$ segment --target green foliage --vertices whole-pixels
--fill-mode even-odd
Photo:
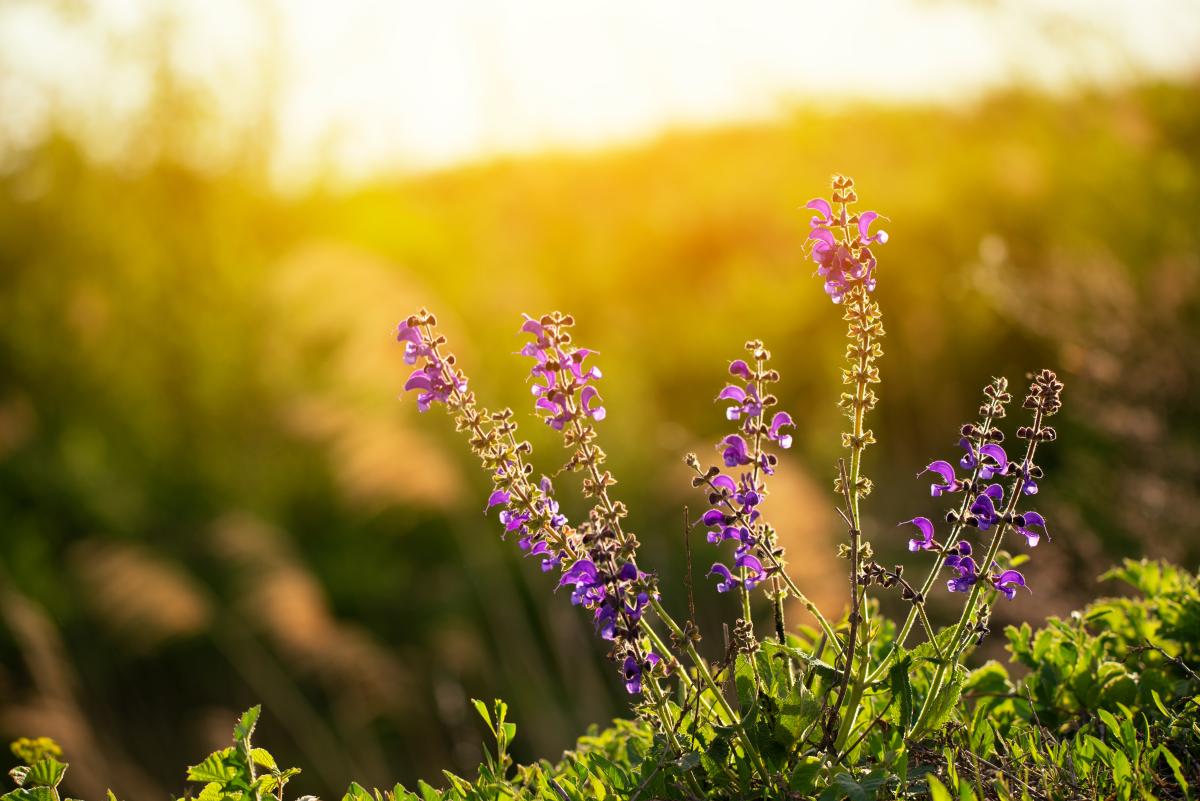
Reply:
[[[1200,584],[1195,575],[1165,564],[1129,561],[1106,576],[1127,583],[1138,595],[1101,599],[1064,620],[1052,619],[1036,633],[1027,625],[1007,629],[1011,660],[1027,672],[1017,679],[995,660],[955,675],[935,701],[928,736],[909,728],[936,661],[932,646],[917,646],[895,662],[882,681],[864,695],[858,742],[833,761],[813,745],[823,711],[817,695],[835,678],[828,663],[805,656],[805,642],[793,637],[785,644],[766,641],[754,655],[738,655],[728,678],[743,726],[779,783],[771,788],[758,783],[732,726],[698,725],[683,744],[656,732],[652,711],[644,709],[641,718],[589,731],[560,761],[515,765],[508,751],[518,731],[503,701],[472,701],[490,738],[473,780],[446,771],[442,790],[420,781],[413,791],[399,785],[385,791],[351,784],[341,801],[603,801],[607,799],[688,799],[697,797],[736,798],[790,797],[828,801],[891,798],[961,801],[1047,799],[1189,799],[1200,778],[1200,664],[1197,660]],[[284,798],[285,784],[299,771],[279,768],[271,754],[250,742],[261,710],[255,706],[235,723],[232,744],[188,769],[187,779],[201,786],[196,796],[204,801],[258,801]],[[43,738],[13,742],[12,751],[23,764],[10,773],[17,787],[0,801],[56,801],[67,766],[55,742]],[[681,717],[686,731],[693,714],[668,702],[668,711]]]
[[[608,799],[777,798],[865,801],[888,798],[958,801],[1049,799],[1189,799],[1200,778],[1200,661],[1200,583],[1195,575],[1165,564],[1129,561],[1106,576],[1129,585],[1137,595],[1101,599],[1065,619],[1052,618],[1036,633],[1027,624],[1006,630],[1011,660],[1027,672],[1017,679],[994,660],[969,672],[960,668],[927,700],[940,649],[927,642],[901,655],[862,699],[861,724],[847,748],[832,759],[818,744],[824,708],[818,697],[837,682],[836,669],[799,637],[763,643],[753,654],[738,654],[725,677],[738,713],[734,725],[717,725],[668,699],[659,711],[643,707],[639,719],[588,732],[560,761],[515,765],[509,751],[517,732],[504,701],[472,701],[491,739],[473,780],[445,771],[443,790],[419,781],[414,792],[402,786],[380,791],[352,783],[341,801],[604,801]],[[200,801],[283,801],[285,788],[298,769],[280,769],[271,753],[251,744],[261,709],[254,706],[236,721],[231,744],[187,769],[187,779],[199,785]],[[48,738],[13,742],[11,751],[23,764],[9,772],[16,787],[0,801],[63,801],[59,790],[68,766],[58,745]],[[773,779],[765,782],[737,732],[744,731]],[[911,728],[918,702],[930,701],[921,729]],[[679,721],[678,732],[661,731],[656,713]],[[713,705],[718,699],[705,692],[698,704]]]

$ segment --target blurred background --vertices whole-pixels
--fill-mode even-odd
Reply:
[[[782,370],[781,399],[800,424],[769,501],[800,580],[830,610],[843,605],[831,482],[841,422],[835,406],[843,325],[803,255],[808,216],[799,209],[839,171],[853,175],[866,205],[890,217],[878,291],[888,330],[866,530],[885,559],[908,559],[896,521],[940,512],[916,472],[931,459],[949,457],[989,378],[1040,368],[1056,367],[1067,381],[1066,405],[1037,504],[1053,528],[1027,569],[1033,590],[997,611],[1004,624],[1063,612],[1102,591],[1095,578],[1117,558],[1146,554],[1196,564],[1200,513],[1200,13],[1191,0],[822,3],[473,3],[0,0],[0,736],[52,734],[69,750],[71,793],[157,799],[183,790],[183,768],[225,742],[238,711],[263,702],[262,744],[304,770],[299,789],[336,798],[352,778],[370,786],[473,770],[482,736],[467,699],[502,696],[512,704],[519,758],[554,757],[588,726],[628,712],[625,697],[586,621],[482,514],[486,485],[448,419],[396,398],[406,375],[393,325],[421,304],[435,310],[484,404],[514,406],[545,473],[564,462],[562,446],[530,415],[517,334],[521,311],[569,310],[605,373],[604,443],[649,565],[661,571],[668,607],[684,610],[682,506],[700,507],[680,458],[691,449],[708,457],[725,421],[712,400],[747,337],[764,337]],[[713,649],[732,610],[702,576],[714,553],[697,541],[696,598]],[[566,511],[580,514],[577,476],[557,479]]]

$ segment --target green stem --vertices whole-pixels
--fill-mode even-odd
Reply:
[[[848,480],[849,515],[853,536],[852,549],[853,593],[852,614],[857,614],[860,633],[858,639],[858,666],[854,678],[848,705],[844,712],[836,743],[837,748],[842,748],[857,719],[862,696],[866,683],[869,659],[869,614],[866,602],[866,586],[857,587],[861,550],[861,521],[859,504],[862,457],[865,449],[865,421],[868,385],[868,371],[871,365],[872,340],[870,334],[864,332],[858,341],[859,355],[855,385],[853,430],[851,442],[851,456]],[[868,315],[869,297],[864,288],[855,293],[856,311],[864,322]],[[854,653],[847,653],[846,658],[853,661]]]

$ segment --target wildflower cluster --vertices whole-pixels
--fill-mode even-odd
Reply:
[[[1035,495],[1043,472],[1034,461],[1038,443],[1055,439],[1055,431],[1043,421],[1059,410],[1062,385],[1053,372],[1046,370],[1035,376],[1024,406],[1034,411],[1033,425],[1019,428],[1016,436],[1029,442],[1020,461],[1010,460],[1003,446],[1004,434],[992,422],[1003,417],[1011,397],[1006,379],[997,378],[985,388],[985,402],[981,408],[982,423],[964,425],[961,430],[959,469],[965,472],[961,479],[954,465],[942,459],[930,463],[923,472],[937,476],[929,488],[933,497],[962,493],[958,508],[949,510],[944,518],[951,532],[944,542],[937,540],[935,523],[923,516],[904,521],[917,529],[919,535],[908,542],[910,551],[932,551],[944,558],[944,565],[954,574],[946,583],[950,592],[969,593],[981,579],[1011,601],[1018,587],[1028,588],[1024,575],[1014,569],[1000,570],[989,558],[980,565],[970,540],[960,538],[967,528],[983,532],[993,531],[996,542],[1007,527],[1023,537],[1028,547],[1035,547],[1047,533],[1046,519],[1035,510],[1018,511],[1021,497]],[[1011,479],[1006,502],[1006,487],[995,478]]]
[[[732,545],[732,554],[711,564],[717,592],[738,592],[742,608],[721,658],[711,663],[697,651],[698,627],[693,618],[680,627],[662,607],[656,576],[638,563],[638,539],[624,527],[629,510],[610,493],[615,483],[596,426],[607,417],[594,352],[573,344],[573,318],[559,312],[523,319],[521,355],[528,359],[533,413],[560,435],[569,459],[551,474],[578,473],[590,510],[575,526],[562,514],[549,478],[534,479],[531,445],[519,440],[512,410],[491,413],[480,408],[428,312],[419,312],[397,328],[406,363],[416,368],[404,386],[416,392],[419,411],[445,404],[493,482],[486,509],[498,508],[504,537],[510,536],[569,592],[572,604],[587,609],[629,693],[642,696],[638,715],[650,724],[682,797],[697,798],[736,787],[740,797],[782,797],[802,775],[830,775],[871,737],[893,749],[936,733],[949,718],[964,689],[963,655],[988,631],[991,602],[1000,594],[1012,600],[1027,581],[1000,552],[1005,533],[1013,531],[1031,548],[1046,536],[1046,519],[1021,503],[1038,492],[1042,471],[1035,461],[1038,445],[1057,436],[1046,421],[1060,409],[1062,385],[1050,370],[1035,375],[1025,404],[1033,421],[1015,432],[1026,446],[1020,458],[1009,458],[998,426],[1012,398],[1002,377],[988,383],[978,421],[960,427],[960,458],[928,463],[932,497],[956,499],[941,523],[914,516],[909,551],[932,556],[930,572],[920,585],[905,578],[903,564],[888,570],[873,559],[859,507],[873,487],[863,470],[866,450],[876,440],[866,420],[879,401],[882,313],[872,294],[876,285],[876,247],[888,241],[886,232],[870,230],[880,215],[852,210],[858,199],[851,178],[834,177],[832,198],[812,200],[809,242],[825,291],[842,308],[848,334],[839,405],[851,423],[840,439],[850,455],[838,461],[835,488],[847,538],[838,550],[848,561],[849,611],[832,623],[789,577],[783,549],[761,510],[781,452],[792,445],[795,420],[779,407],[774,389],[780,378],[762,341],[746,342],[747,355],[728,364],[729,380],[715,396],[734,429],[720,438],[714,465],[688,453],[694,487],[704,491],[707,504],[698,521],[712,546]],[[935,583],[945,576],[948,590],[967,595],[958,621],[937,631],[924,606]],[[897,588],[911,610],[899,628],[867,619],[878,612],[867,591]],[[758,641],[751,592],[764,584],[774,605],[775,640]],[[783,599],[794,596],[821,628],[816,637],[789,632],[783,618]],[[928,659],[918,663],[906,642],[918,620],[925,631]],[[725,692],[731,678],[737,690],[738,710]],[[887,717],[898,740],[879,727]],[[660,684],[669,678],[678,685],[670,694]],[[697,743],[710,743],[700,758]]]
[[[841,303],[852,290],[860,288],[869,293],[876,288],[876,260],[870,248],[872,244],[885,244],[888,240],[888,232],[880,230],[872,234],[869,229],[879,217],[878,213],[871,211],[856,213],[850,211],[850,206],[857,201],[853,179],[841,176],[834,176],[832,202],[823,198],[815,198],[805,205],[816,213],[810,221],[811,258],[817,265],[817,273],[824,281],[824,290],[834,303]]]

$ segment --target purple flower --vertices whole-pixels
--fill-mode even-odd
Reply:
[[[640,663],[633,655],[626,656],[622,668],[622,673],[625,680],[625,686],[628,693],[633,695],[640,694],[642,687],[642,676],[644,672],[652,670],[659,662],[659,657],[653,652],[649,652],[644,661]]]
[[[578,348],[571,354],[569,362],[569,367],[576,379],[582,382],[601,379],[602,374],[599,368],[594,366],[585,371],[582,366],[583,361],[589,356],[596,352],[583,348]]]
[[[531,515],[527,512],[520,512],[506,509],[501,511],[499,516],[500,522],[504,525],[506,534],[521,529],[531,519]]]
[[[763,408],[757,396],[756,390],[752,386],[747,390],[732,384],[726,386],[717,397],[717,401],[725,400],[735,402],[726,409],[726,418],[734,422],[744,415],[750,417],[756,417],[761,413]]]
[[[398,323],[396,340],[405,344],[404,362],[413,366],[419,358],[428,357],[431,353],[431,349],[422,336],[418,327],[410,325],[408,320]]]
[[[965,437],[960,440],[960,445],[966,452],[960,460],[960,466],[964,469],[969,471],[979,467],[979,479],[984,480],[989,480],[996,475],[1008,475],[1008,461],[1006,453],[1000,445],[993,443],[986,444],[976,450],[974,444]]]
[[[404,385],[404,391],[418,391],[417,402],[418,411],[423,413],[429,409],[434,402],[445,403],[454,391],[466,391],[466,380],[459,377],[450,382],[445,377],[442,362],[431,360],[422,367],[413,372]]]
[[[986,531],[994,524],[1000,521],[1001,517],[996,508],[996,504],[1002,502],[1004,493],[1003,487],[998,484],[991,484],[977,496],[970,508],[970,512],[976,517],[978,528],[982,531]]]
[[[489,497],[486,508],[489,510],[493,507],[499,505],[507,505],[510,500],[510,493],[504,490],[497,489]]]
[[[1024,495],[1034,495],[1038,493],[1038,486],[1035,481],[1030,467],[1026,464],[1022,464],[1020,468],[1021,475],[1020,490]]]
[[[897,525],[903,525],[910,524],[916,526],[922,537],[909,540],[909,550],[914,552],[922,550],[936,550],[937,546],[934,542],[934,525],[928,518],[922,517],[918,517],[903,522]]]
[[[978,568],[971,555],[971,545],[965,541],[960,541],[957,547],[958,553],[947,556],[944,565],[957,572],[958,576],[947,581],[947,589],[952,592],[968,592],[978,579]]]
[[[794,422],[790,415],[785,412],[778,412],[773,416],[767,435],[770,440],[777,442],[780,447],[786,449],[790,448],[793,440],[791,434],[784,434],[779,430],[784,427],[794,427]]]
[[[740,435],[729,435],[720,443],[724,446],[723,455],[724,462],[727,467],[743,466],[751,464],[753,460],[748,453],[746,441]]]
[[[888,240],[888,235],[886,231],[880,230],[873,236],[869,234],[870,225],[880,216],[872,210],[859,215],[858,225],[861,244],[868,245],[873,243],[886,244]]]
[[[574,585],[574,590],[571,599],[573,604],[577,605],[582,604],[589,605],[603,599],[605,592],[604,583],[600,578],[595,564],[589,559],[579,559],[560,577],[559,586]]]
[[[767,575],[760,560],[746,550],[737,554],[735,558],[735,565],[736,567],[745,569],[744,584],[747,590],[753,590]]]
[[[832,224],[832,210],[830,204],[827,200],[820,198],[815,198],[807,203],[805,207],[817,212],[819,216],[815,216],[811,218],[810,225],[813,228]]]
[[[1025,537],[1030,548],[1038,545],[1042,535],[1049,536],[1046,527],[1046,522],[1040,514],[1034,511],[1027,511],[1018,516],[1015,525],[1016,531]],[[1041,533],[1031,530],[1030,526],[1036,526],[1042,529]]]
[[[606,415],[606,411],[604,407],[599,405],[600,401],[598,392],[593,386],[589,385],[583,388],[580,394],[580,405],[582,412],[596,421],[600,421],[604,419]]]
[[[747,362],[741,359],[731,361],[729,368],[729,374],[743,378],[747,383],[753,379],[753,374]]]
[[[998,576],[991,579],[993,586],[1005,596],[1010,601],[1015,598],[1016,588],[1018,586],[1028,589],[1025,579],[1022,574],[1015,570],[1006,570]]]
[[[869,246],[888,242],[888,234],[882,230],[872,235],[869,228],[880,215],[872,211],[865,212],[856,218],[849,216],[848,207],[854,200],[853,181],[839,177],[834,180],[834,204],[822,198],[812,199],[805,207],[815,212],[810,221],[811,258],[817,265],[817,275],[823,279],[825,291],[834,303],[841,303],[852,287],[861,286],[868,292],[874,291],[876,283],[875,274],[876,260]],[[850,234],[849,226],[857,222],[858,236]]]
[[[931,483],[931,496],[938,497],[948,492],[956,492],[961,489],[961,484],[956,478],[954,468],[949,462],[938,460],[929,464],[918,476],[922,475],[927,472],[932,472],[942,477],[942,483]]]
[[[718,575],[722,579],[716,586],[717,592],[724,593],[730,591],[738,586],[739,580],[730,570],[725,564],[717,562],[713,564],[708,575]]]

